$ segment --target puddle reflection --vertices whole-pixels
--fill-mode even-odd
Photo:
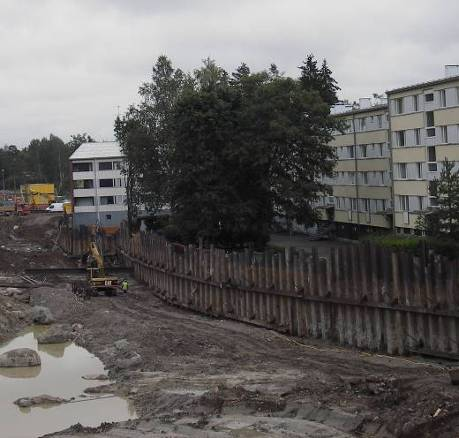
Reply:
[[[39,367],[16,368],[0,368],[0,435],[10,438],[30,438],[64,429],[78,422],[85,426],[97,426],[102,422],[123,421],[136,416],[134,408],[130,401],[117,397],[95,399],[79,397],[86,387],[99,386],[102,382],[82,380],[82,376],[88,374],[105,374],[102,362],[83,348],[72,343],[58,344],[37,344],[36,336],[48,328],[41,326],[36,326],[9,342],[0,346],[0,354],[15,348],[31,348],[39,353],[42,363]],[[20,397],[35,396],[45,394],[69,399],[73,397],[82,402],[57,405],[46,405],[30,408],[20,408],[12,403]]]

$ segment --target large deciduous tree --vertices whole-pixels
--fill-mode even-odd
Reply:
[[[137,200],[155,210],[167,204],[171,206],[172,218],[184,241],[195,241],[199,238],[225,246],[237,246],[251,244],[261,246],[266,242],[273,217],[278,216],[303,224],[312,224],[318,219],[313,205],[319,194],[327,191],[327,187],[320,182],[321,175],[331,175],[334,162],[333,149],[328,145],[338,124],[335,118],[330,117],[330,105],[336,98],[337,88],[325,61],[320,71],[314,72],[314,58],[308,58],[311,65],[308,71],[310,76],[319,79],[305,82],[306,73],[299,79],[285,78],[274,64],[266,71],[251,73],[247,65],[243,64],[231,75],[209,59],[190,77],[173,69],[167,58],[161,57],[155,67],[151,84],[142,86],[142,105],[130,108],[124,117],[116,122],[117,135],[126,153],[129,166],[136,172],[132,185],[139,195]],[[158,63],[168,68],[158,69]],[[165,92],[172,86],[172,92]]]
[[[136,215],[139,205],[143,205],[150,211],[155,213],[168,205],[170,200],[171,180],[170,157],[172,152],[173,130],[171,124],[172,113],[179,95],[189,79],[180,69],[174,69],[170,60],[165,56],[160,56],[152,69],[151,81],[141,85],[139,92],[141,103],[137,106],[132,105],[122,118],[118,117],[115,123],[115,134],[126,157],[127,167],[125,171],[127,175],[128,191],[127,193],[130,223]]]

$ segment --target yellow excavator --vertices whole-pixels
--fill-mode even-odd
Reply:
[[[74,282],[72,286],[73,292],[77,295],[83,297],[84,299],[88,299],[92,296],[98,296],[100,291],[110,296],[115,295],[116,291],[119,287],[119,278],[112,276],[107,276],[105,272],[104,260],[95,241],[94,240],[89,243],[88,252],[83,255],[82,262],[86,265],[87,275],[87,281],[82,281]]]
[[[117,277],[107,276],[105,272],[104,261],[95,241],[91,241],[89,245],[89,254],[87,260],[88,282],[89,286],[97,295],[99,291],[104,291],[106,295],[114,295],[119,285],[119,280]]]

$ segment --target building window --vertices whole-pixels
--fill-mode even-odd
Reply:
[[[428,102],[433,102],[434,100],[434,94],[432,93],[429,93],[425,94],[425,101]]]
[[[367,145],[363,144],[365,145],[360,145],[360,149],[361,155],[362,158],[366,158],[367,156]]]
[[[420,209],[422,212],[423,208],[423,198],[422,196],[418,196],[419,211]]]
[[[115,196],[115,203],[118,205],[123,205],[124,203],[124,196],[120,195],[116,195],[118,196]]]
[[[106,220],[111,220],[112,219],[112,215],[111,214],[107,214],[106,216]]]
[[[351,198],[351,208],[353,211],[357,211],[358,208],[357,199],[353,198]]]
[[[378,128],[380,128],[381,130],[382,126],[382,115],[378,115],[377,118],[377,122]]]
[[[381,171],[379,172],[380,176],[380,185],[384,185],[385,176],[385,172],[383,171]]]
[[[435,137],[436,133],[435,128],[428,128],[426,131],[426,133],[427,137],[432,138],[430,137]]]
[[[113,179],[100,179],[99,182],[99,187],[104,188],[110,187],[114,187],[114,183]]]
[[[446,90],[442,89],[444,90],[440,90],[439,94],[440,100],[440,107],[446,107]]]
[[[437,171],[436,154],[435,146],[430,146],[427,148],[428,156],[428,170],[431,171]]]
[[[399,175],[401,179],[406,179],[407,177],[407,167],[406,163],[399,163]]]
[[[437,197],[438,180],[434,180],[433,181],[429,181],[429,196],[433,197]]]
[[[99,169],[100,171],[109,170],[113,170],[113,164],[110,160],[110,162],[99,162]]]
[[[362,199],[362,207],[364,212],[368,212],[370,209],[370,200],[365,198],[366,199]]]
[[[74,203],[75,207],[94,206],[94,197],[74,197]]]
[[[403,98],[399,98],[395,99],[395,110],[396,114],[401,114],[404,112],[403,103]]]
[[[414,95],[413,98],[413,111],[415,111],[415,112],[419,111],[419,97],[418,95]]]
[[[355,157],[354,150],[354,146],[347,146],[348,156],[349,158],[353,158]]]
[[[422,179],[422,162],[418,162],[417,164],[416,162],[416,178],[418,179]]]
[[[399,196],[400,204],[400,209],[403,211],[409,211],[409,196],[407,195],[401,195]]]
[[[94,181],[90,179],[85,179],[83,180],[74,180],[73,183],[73,188],[76,189],[92,189],[94,186]]]
[[[431,127],[435,126],[434,119],[434,112],[432,111],[427,111],[426,114],[426,125],[427,127]]]
[[[83,163],[73,163],[72,168],[73,172],[84,172],[91,171],[93,170],[92,163],[90,162],[85,162]]]
[[[368,172],[361,172],[362,178],[362,182],[364,185],[368,185]]]
[[[405,145],[405,131],[397,131],[396,133],[397,141],[397,145],[400,147],[404,147]]]
[[[120,161],[117,161],[113,162],[113,169],[116,170],[121,170],[122,168],[122,162]]]
[[[421,132],[420,128],[416,128],[414,131],[415,139],[415,145],[420,145],[421,141]]]
[[[448,133],[447,126],[441,126],[440,128],[441,142],[444,143],[448,143]]]
[[[365,118],[361,118],[360,121],[360,130],[363,131],[366,129],[366,120]]]
[[[379,156],[382,157],[383,157],[384,153],[384,145],[383,143],[379,143],[378,146],[379,152]]]
[[[112,205],[115,203],[114,198],[114,196],[101,196],[100,199],[100,205]]]

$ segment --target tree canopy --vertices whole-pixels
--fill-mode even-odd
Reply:
[[[265,71],[253,73],[244,62],[230,75],[209,58],[190,75],[173,68],[170,60],[162,55],[153,67],[151,81],[140,86],[141,103],[128,109],[127,113],[115,123],[116,135],[127,158],[129,203],[133,217],[139,205],[145,205],[150,212],[157,213],[165,207],[170,208],[172,223],[182,241],[191,242],[201,238],[210,243],[228,246],[254,244],[261,247],[266,241],[272,221],[277,216],[309,226],[319,219],[313,205],[320,194],[329,191],[319,177],[332,174],[335,156],[329,144],[334,130],[339,128],[339,122],[330,115],[330,105],[336,101],[337,86],[325,61],[319,70],[311,54],[300,69],[300,78],[282,76],[274,63]]]
[[[90,136],[85,133],[71,136],[71,140],[66,144],[58,137],[52,134],[41,139],[32,139],[27,147],[20,149],[14,145],[7,145],[0,149],[0,169],[4,169],[5,183],[5,188],[11,190],[18,190],[21,184],[32,183],[54,183],[56,190],[59,194],[68,194],[70,177],[68,158],[82,143],[95,141]]]

